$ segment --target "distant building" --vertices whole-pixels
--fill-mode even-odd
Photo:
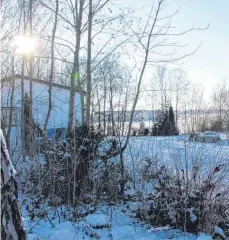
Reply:
[[[22,101],[21,94],[21,82],[22,76],[17,74],[11,77],[1,79],[1,119],[3,124],[6,128],[9,124],[9,117],[11,102],[13,81],[14,83],[14,91],[12,105],[12,118],[11,125],[13,128],[12,134],[16,134],[15,131],[17,131],[17,135],[20,135],[21,117],[21,105]],[[47,128],[49,137],[53,138],[57,129],[63,129],[64,131],[62,135],[63,136],[68,124],[69,99],[70,97],[70,87],[55,83],[52,83],[52,108]],[[49,95],[48,91],[49,87],[49,82],[45,80],[38,79],[32,78],[33,89],[32,106],[32,113],[34,122],[39,125],[40,128],[43,128],[48,111],[49,101]],[[80,96],[79,91],[76,91],[75,100],[75,110],[74,112],[75,116],[76,124],[82,125],[82,118],[81,111]],[[29,96],[30,78],[24,75],[24,90]]]

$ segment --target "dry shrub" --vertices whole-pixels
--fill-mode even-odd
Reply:
[[[215,226],[222,228],[225,234],[228,234],[229,214],[229,198],[228,186],[223,184],[221,172],[225,169],[225,165],[219,165],[212,170],[206,179],[202,180],[198,174],[196,168],[192,173],[191,178],[187,181],[185,172],[181,169],[181,179],[170,170],[163,166],[156,172],[152,173],[148,178],[157,183],[154,186],[153,191],[146,202],[137,212],[137,217],[145,221],[154,226],[163,226],[170,225],[171,227],[178,228],[184,231],[195,233],[202,231],[211,234],[213,234],[215,230]]]

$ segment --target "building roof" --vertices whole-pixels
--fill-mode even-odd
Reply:
[[[32,81],[38,83],[46,85],[49,85],[49,81],[39,79],[35,78],[31,78],[27,76],[24,76],[25,81],[26,80],[28,80],[32,79]],[[16,79],[15,80],[23,78],[22,77],[22,75],[18,74],[13,75],[15,76],[6,77],[1,79],[1,81],[2,83],[7,82],[13,79],[12,78]],[[71,91],[70,90],[70,86],[68,86],[56,83],[53,82],[52,85],[54,87],[61,88],[67,90]],[[79,92],[79,90],[77,87],[76,92]],[[85,93],[85,91],[82,92]]]

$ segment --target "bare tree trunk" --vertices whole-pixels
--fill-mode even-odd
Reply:
[[[17,188],[17,184],[14,178],[15,171],[10,160],[9,155],[3,135],[0,129],[1,152],[1,209],[1,239],[10,240],[10,239],[15,240],[26,240],[27,238],[26,233],[23,227],[23,222],[21,216],[20,209],[17,198],[18,192]]]
[[[219,102],[220,100],[219,109],[219,113],[220,127],[220,131],[222,131],[222,121],[223,123],[222,118],[222,94],[220,90],[220,97]]]
[[[22,69],[21,86],[21,135],[22,149],[22,153],[23,159],[25,162],[26,156],[26,149],[25,132],[25,124],[24,107],[25,103],[24,102],[24,95],[25,97],[24,90],[24,75],[25,61],[23,56],[22,63]]]
[[[130,117],[126,140],[124,144],[121,148],[120,156],[121,172],[122,179],[121,182],[121,194],[125,194],[124,193],[125,180],[123,179],[125,167],[124,169],[124,161],[122,160],[124,151],[128,145],[131,131],[132,124],[133,122],[134,114],[138,100],[140,92],[141,85],[145,71],[147,64],[150,51],[150,45],[153,32],[155,25],[157,21],[158,15],[161,9],[161,6],[163,2],[163,0],[162,0],[160,1],[159,1],[155,16],[149,33],[147,43],[145,49],[145,55],[143,64],[141,70],[138,83],[137,85],[137,89],[131,112]]]
[[[124,161],[124,157],[123,155],[124,151],[122,149],[120,153],[120,158],[121,172],[121,181],[120,186],[121,190],[120,188],[120,192],[123,196],[124,193],[125,183],[124,175],[125,171]]]
[[[98,90],[97,92],[98,106],[98,125],[99,133],[101,130],[101,108],[99,96]]]
[[[81,84],[80,79],[80,67],[79,54],[80,50],[81,32],[81,28],[83,13],[83,9],[85,1],[80,1],[80,5],[79,12],[78,14],[78,1],[76,0],[76,12],[77,16],[76,35],[76,46],[74,54],[74,60],[71,77],[70,101],[69,106],[69,116],[68,127],[71,132],[73,131],[75,124],[75,114],[74,110],[75,104],[75,96],[76,84],[75,84],[77,81],[77,86],[79,89],[81,104],[81,112],[83,125],[85,123],[84,116],[84,93],[83,93]]]
[[[89,0],[89,5],[88,22],[88,38],[87,61],[87,82],[86,99],[86,124],[89,128],[90,124],[90,116],[91,98],[91,86],[92,88],[91,79],[91,50],[92,32],[92,0]]]
[[[114,118],[113,103],[113,90],[111,84],[111,79],[110,82],[110,106],[111,118],[112,136],[115,136],[115,123]]]
[[[116,134],[119,136],[121,136],[121,128],[122,120],[121,122],[122,115],[121,100],[121,99],[120,97],[118,104],[118,110],[116,118],[117,119],[116,122],[117,120]]]
[[[56,0],[56,4],[55,17],[54,23],[52,36],[51,49],[51,64],[49,84],[49,91],[48,89],[49,95],[49,103],[48,112],[45,121],[44,127],[44,131],[46,132],[48,123],[50,116],[52,108],[52,86],[54,70],[54,44],[56,32],[57,26],[58,15],[59,7],[59,0]]]
[[[125,125],[126,119],[127,109],[128,95],[128,87],[127,89],[125,99],[125,103],[122,119],[122,137],[124,135]]]
[[[94,100],[92,96],[91,103],[91,108],[90,121],[91,124],[89,125],[92,126],[93,129],[94,125]]]
[[[30,96],[29,101],[30,99],[29,115],[30,122],[32,123],[33,118],[32,114],[33,96],[33,87],[32,83],[33,69],[33,61],[32,63],[33,59],[31,55],[30,57],[29,62],[29,70],[30,86]],[[30,37],[32,37],[32,0],[30,0],[29,9],[29,17],[30,33]]]
[[[24,93],[24,77],[25,63],[25,59],[23,55],[22,60],[22,66],[21,89],[21,137],[22,149],[22,153],[23,161],[27,160],[26,159],[26,148],[25,131],[25,124],[24,107],[25,107],[24,104],[25,104],[24,99],[25,94]],[[23,0],[23,21],[24,35],[26,31],[26,27],[25,10],[25,0]]]
[[[185,107],[185,133],[188,133],[189,130],[187,124],[188,124],[187,121],[187,115],[186,104]]]
[[[106,86],[105,84],[104,95],[103,110],[103,116],[104,116],[103,120],[104,134],[106,134],[106,105],[107,91]]]
[[[12,77],[11,81],[12,85],[12,89],[10,99],[10,107],[9,118],[9,122],[7,130],[6,141],[9,151],[10,149],[10,144],[11,134],[12,124],[13,108],[14,94],[15,86],[14,69],[14,56],[12,56]]]
[[[124,117],[125,111],[123,106],[121,110],[121,114],[120,125],[121,131],[120,132],[122,137],[124,134],[124,132],[125,120],[124,121],[125,115]]]
[[[33,126],[33,84],[32,80],[33,74],[33,57],[31,52],[31,56],[29,58],[29,76],[30,82],[29,89],[30,87],[29,102],[29,122],[28,120],[29,126],[28,125],[29,129],[28,128],[29,133],[28,134],[29,138],[27,142],[27,143],[29,146],[29,154],[32,159],[34,155],[35,135],[35,134]],[[29,3],[29,21],[30,33],[30,37],[32,37],[32,0],[30,0]]]
[[[158,15],[161,9],[161,4],[164,2],[162,1],[163,0],[159,1],[155,17],[151,28],[149,34],[146,47],[145,50],[145,55],[143,64],[140,75],[137,87],[137,90],[133,104],[130,116],[130,119],[128,128],[127,137],[124,146],[123,145],[122,150],[123,152],[126,148],[128,144],[131,131],[131,129],[133,121],[135,109],[138,101],[141,85],[143,77],[148,60],[150,50],[150,46],[152,35],[155,25],[157,21]]]
[[[175,113],[175,124],[177,130],[178,128],[178,103],[179,101],[178,92],[177,90],[176,100]]]

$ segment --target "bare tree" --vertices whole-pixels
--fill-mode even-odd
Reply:
[[[175,120],[176,128],[178,129],[179,112],[181,112],[178,110],[182,108],[182,105],[181,105],[183,102],[189,86],[190,84],[189,79],[188,81],[187,74],[180,68],[177,69],[173,69],[175,70],[173,72],[174,76],[172,79],[173,83],[172,84],[173,92],[175,96]]]
[[[55,38],[57,27],[58,20],[59,4],[59,0],[56,0],[55,18],[54,22],[52,35],[51,50],[51,65],[50,70],[49,87],[49,101],[48,112],[45,120],[44,127],[45,132],[47,128],[47,127],[51,112],[52,108],[52,86],[54,70],[54,59],[55,55],[54,50],[54,44]]]
[[[195,53],[197,49],[196,49],[191,53],[185,55],[179,56],[175,56],[174,51],[171,53],[161,54],[161,58],[152,58],[155,53],[156,49],[163,47],[169,47],[174,46],[178,48],[181,47],[179,44],[169,43],[167,37],[171,36],[175,37],[183,35],[195,30],[201,30],[192,28],[182,32],[178,33],[170,33],[171,27],[171,21],[174,14],[173,14],[168,17],[161,17],[162,10],[166,0],[159,0],[157,5],[152,7],[147,21],[141,33],[137,33],[133,30],[139,44],[144,53],[141,67],[140,68],[140,74],[138,78],[138,84],[137,82],[136,92],[132,107],[128,129],[127,136],[123,146],[122,146],[120,155],[122,170],[122,174],[124,174],[124,170],[123,153],[126,148],[128,144],[132,126],[134,114],[139,97],[142,82],[147,65],[152,64],[154,65],[160,63],[171,63],[176,62],[183,59],[188,56]],[[163,20],[168,20],[163,24],[158,24]],[[123,192],[124,190],[124,184],[123,183],[121,187]]]
[[[221,131],[222,131],[225,126],[225,129],[227,124],[228,126],[228,113],[229,91],[224,83],[222,86],[218,85],[215,92],[213,94],[213,109],[214,113],[216,116],[214,130]]]
[[[92,87],[91,78],[91,55],[92,37],[92,19],[93,15],[92,8],[92,0],[89,0],[89,4],[88,21],[88,40],[87,45],[88,43],[87,56],[87,81],[86,98],[86,123],[89,128],[90,125],[90,116],[91,98],[91,85]]]

